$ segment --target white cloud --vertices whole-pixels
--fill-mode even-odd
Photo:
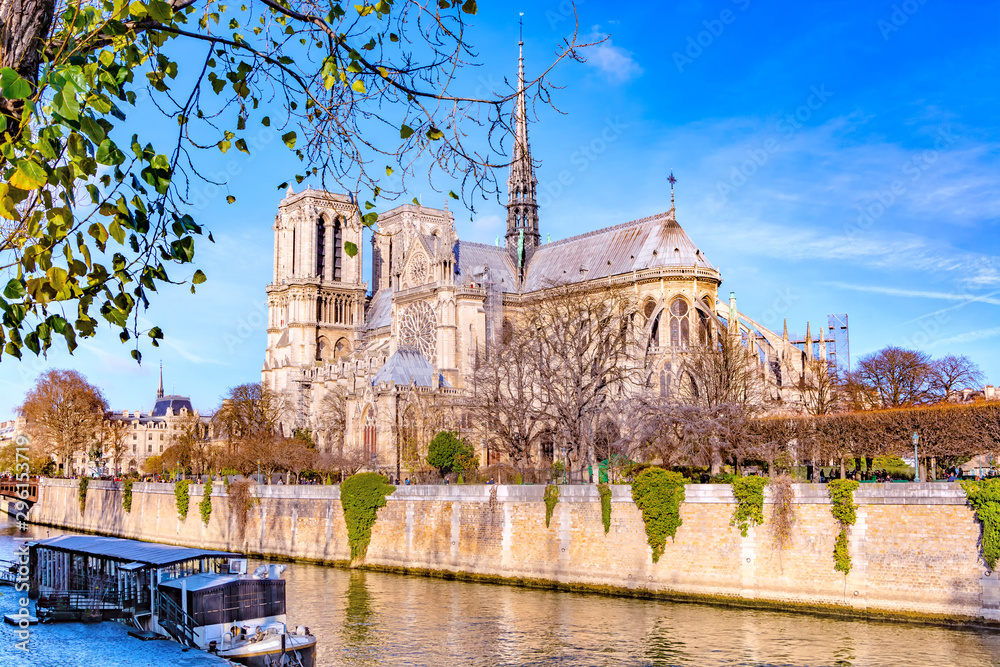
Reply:
[[[1000,299],[984,296],[966,294],[894,288],[871,285],[859,285],[836,282],[828,282],[823,284],[836,288],[901,297],[934,299],[967,303],[979,302],[994,305],[1000,305]]]
[[[643,74],[643,69],[634,59],[631,52],[619,46],[615,46],[609,36],[599,31],[599,26],[595,26],[593,32],[584,39],[588,42],[601,42],[590,47],[584,52],[587,59],[587,65],[595,69],[611,83],[617,84],[625,83]]]
[[[1000,336],[1000,327],[976,330],[932,342],[930,345],[935,346],[958,343],[967,343]]]

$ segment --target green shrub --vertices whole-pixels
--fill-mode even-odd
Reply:
[[[190,480],[180,480],[175,483],[175,489],[176,507],[179,519],[183,521],[187,517],[189,506],[189,490]]]
[[[455,432],[449,431],[441,431],[435,435],[428,447],[427,463],[438,470],[442,477],[455,470],[474,469],[478,466],[478,459],[474,454],[473,448]]]
[[[203,497],[199,504],[199,509],[202,521],[205,526],[208,525],[212,511],[212,502],[211,498],[212,490],[212,483],[209,482],[204,485],[204,490]]]
[[[710,484],[732,484],[735,480],[740,479],[737,475],[730,473],[719,473],[715,475],[710,477]]]
[[[685,495],[684,489],[685,479],[680,473],[672,472],[657,468],[647,468],[637,475],[632,485],[632,498],[642,513],[649,545],[652,549],[652,559],[655,564],[664,551],[667,535],[674,539],[677,529],[682,523],[679,513],[680,504],[684,501]]]
[[[343,482],[340,489],[341,501],[348,533],[351,556],[352,560],[365,557],[371,537],[371,529],[375,522],[378,509],[386,505],[386,497],[394,491],[396,487],[389,484],[386,477],[378,473],[371,472],[352,475]]]
[[[544,501],[546,508],[546,527],[550,527],[550,522],[554,512],[555,507],[559,499],[559,487],[556,485],[546,485],[544,495]]]
[[[995,570],[997,562],[1000,557],[1000,478],[990,478],[980,481],[963,481],[961,485],[965,491],[968,501],[976,513],[976,517],[982,524],[981,550],[983,558],[991,571]]]
[[[79,481],[78,491],[80,511],[82,515],[85,511],[87,495],[90,478],[83,475]]]
[[[132,506],[132,497],[134,480],[129,479],[124,482],[122,499],[123,507],[126,513],[130,513]]]
[[[841,529],[836,540],[834,552],[835,560],[835,569],[846,574],[850,572],[852,566],[848,548],[847,528],[855,524],[857,507],[853,501],[853,493],[859,487],[859,482],[852,480],[833,480],[827,483],[828,493],[832,501],[831,510],[834,517],[841,525]]]
[[[764,489],[770,481],[767,477],[753,476],[735,478],[732,483],[732,489],[736,504],[730,525],[735,525],[739,527],[743,537],[747,536],[749,527],[762,524],[764,520],[763,511]]]
[[[601,500],[602,520],[605,534],[609,533],[611,520],[611,498],[612,494],[609,484],[602,483],[597,485]]]

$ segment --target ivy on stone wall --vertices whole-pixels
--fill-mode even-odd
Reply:
[[[982,523],[981,549],[983,558],[991,571],[995,570],[997,562],[1000,557],[1000,478],[991,478],[980,481],[965,481],[961,482],[969,503],[975,511],[977,519]]]
[[[600,483],[598,486],[598,491],[600,495],[602,515],[602,521],[605,534],[609,533],[611,518],[611,499],[612,493],[609,485],[605,483]]]
[[[199,504],[199,509],[202,521],[205,526],[208,525],[212,511],[212,500],[211,502],[212,484],[210,481],[204,485],[204,490],[203,497]]]
[[[550,522],[559,499],[559,487],[556,485],[546,485],[543,498],[546,508],[546,527],[550,527]]]
[[[80,513],[83,514],[86,506],[87,492],[90,478],[85,476],[80,478],[79,483],[78,490]]]
[[[179,519],[183,521],[187,517],[189,506],[189,490],[190,480],[180,480],[175,483],[175,489],[176,507]]]
[[[340,489],[341,501],[347,529],[352,561],[365,557],[371,538],[371,530],[377,516],[377,510],[387,504],[386,497],[392,493],[396,487],[388,483],[388,479],[383,475],[372,472],[352,475],[343,482]]]
[[[674,538],[677,529],[682,523],[679,513],[680,504],[684,501],[685,495],[684,485],[686,481],[682,474],[657,468],[648,468],[638,475],[632,485],[632,497],[642,514],[649,544],[652,549],[652,559],[655,564],[664,551],[667,536]]]
[[[833,480],[827,483],[828,493],[832,501],[831,510],[834,517],[842,525],[835,542],[834,554],[835,558],[835,570],[843,572],[846,576],[850,571],[852,566],[848,548],[847,528],[855,524],[857,507],[853,500],[853,494],[860,484],[856,480]]]
[[[226,486],[230,514],[236,521],[236,532],[240,541],[244,539],[249,512],[259,499],[254,496],[254,483],[246,479],[233,481]]]
[[[732,482],[732,491],[736,500],[736,504],[730,525],[738,526],[743,537],[747,537],[749,527],[759,525],[764,522],[763,509],[764,489],[770,481],[767,477],[755,476],[735,477]]]
[[[130,513],[132,507],[133,479],[124,480],[122,501],[123,507],[126,513]]]

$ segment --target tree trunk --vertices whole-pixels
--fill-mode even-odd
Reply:
[[[9,67],[17,71],[20,76],[33,84],[37,83],[39,64],[41,60],[40,52],[45,48],[45,42],[52,24],[55,7],[55,0],[0,0],[0,67]],[[8,117],[7,134],[16,132],[19,126],[23,100],[8,100],[0,96],[0,114]]]

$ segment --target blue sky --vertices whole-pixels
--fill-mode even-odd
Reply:
[[[998,106],[1000,4],[926,1],[803,3],[778,8],[756,0],[635,4],[586,1],[578,5],[581,35],[609,37],[588,52],[588,63],[562,62],[552,76],[559,113],[540,107],[529,131],[542,194],[541,227],[553,240],[668,210],[667,175],[672,168],[677,176],[677,219],[724,276],[721,295],[734,290],[741,310],[778,331],[785,317],[793,333],[825,321],[828,313],[849,313],[853,358],[891,344],[918,348],[935,356],[964,353],[980,364],[992,383],[1000,382],[1000,360],[994,351],[1000,338],[1000,124]],[[138,367],[108,329],[71,355],[55,350],[48,359],[0,362],[0,418],[11,414],[39,373],[50,367],[75,367],[103,389],[114,409],[149,409],[155,395],[158,362],[164,363],[167,390],[189,395],[201,411],[213,411],[228,387],[258,379],[265,346],[265,285],[270,281],[273,217],[282,194],[274,186],[293,175],[296,166],[273,133],[261,133],[253,155],[205,156],[208,169],[228,182],[227,190],[202,187],[195,211],[218,242],[198,247],[198,265],[210,278],[193,296],[182,288],[166,290],[144,316],[165,330],[162,348],[143,347],[144,363]],[[567,1],[495,6],[483,1],[467,36],[477,48],[480,66],[466,83],[491,86],[516,73],[518,11],[524,9],[526,70],[529,77],[550,61],[558,43],[573,28]],[[460,237],[488,243],[503,232],[503,209],[494,201],[478,202],[474,215],[453,201]],[[408,192],[430,206],[442,206],[446,198],[417,177]],[[235,206],[223,203],[229,193],[238,197]]]

